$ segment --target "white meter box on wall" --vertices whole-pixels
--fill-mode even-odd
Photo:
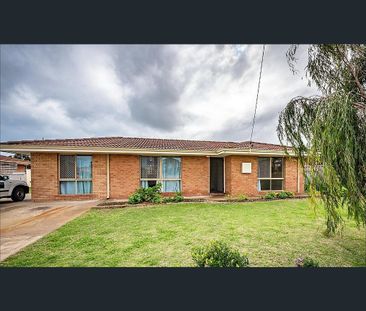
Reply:
[[[252,172],[252,163],[242,163],[242,173],[248,174]]]

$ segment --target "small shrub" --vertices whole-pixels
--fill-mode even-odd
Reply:
[[[161,198],[161,187],[162,187],[161,183],[157,183],[155,186],[147,188],[140,188],[139,190],[143,192],[144,194],[144,201],[149,202],[154,202],[155,198]]]
[[[130,197],[129,195],[128,202],[130,204],[136,204],[144,202],[160,203],[162,202],[161,191],[161,184],[159,183],[155,185],[155,186],[147,188],[140,188],[135,191]]]
[[[184,199],[184,197],[183,197],[181,192],[177,192],[173,198],[174,202],[182,202]]]
[[[283,199],[291,198],[294,197],[294,193],[290,191],[280,191],[282,192],[275,193],[276,198]]]
[[[240,201],[244,201],[248,200],[248,197],[246,195],[242,194],[238,196],[238,200]]]
[[[176,192],[174,196],[172,197],[166,197],[162,199],[163,203],[174,203],[172,202],[176,203],[181,202],[185,199],[184,198],[181,193],[182,192]]]
[[[284,191],[278,193],[276,193],[276,197],[280,199],[284,199],[288,198],[288,194]]]
[[[262,197],[267,200],[271,200],[276,198],[276,194],[273,192],[269,192],[267,193]]]
[[[131,204],[137,204],[143,202],[143,199],[140,193],[136,192],[134,193],[128,197],[128,203]]]
[[[294,192],[288,191],[283,191],[287,194],[288,198],[290,198],[294,197]]]
[[[306,268],[311,267],[319,267],[319,263],[313,259],[309,257],[302,258],[300,257],[295,260],[297,267],[302,267]]]
[[[220,241],[211,241],[207,246],[197,247],[192,250],[192,258],[195,263],[197,267],[247,267],[249,264],[249,260],[245,255],[241,255],[238,250],[232,249],[226,244]]]
[[[169,203],[173,202],[171,197],[164,197],[162,200],[163,203]]]
[[[150,202],[157,204],[162,203],[163,201],[163,199],[160,193],[156,194],[156,195],[152,197]]]

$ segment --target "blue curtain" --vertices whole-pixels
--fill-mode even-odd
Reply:
[[[162,178],[165,179],[180,179],[181,177],[181,158],[178,158],[169,157],[165,158],[162,158]],[[163,181],[162,184],[162,191],[165,192],[177,192],[181,191],[180,182],[181,181]]]
[[[162,184],[162,191],[165,192],[179,192],[181,191],[180,186],[180,181],[163,181]]]
[[[92,182],[88,181],[78,181],[77,184],[77,193],[80,194],[87,194],[92,193]]]
[[[73,181],[61,181],[60,184],[60,193],[63,194],[75,194],[75,182]]]
[[[181,159],[179,158],[175,158],[169,157],[167,158],[162,158],[162,178],[165,179],[180,179],[181,173]]]
[[[148,181],[147,180],[143,180],[142,182],[141,180],[141,188],[148,188]]]
[[[92,157],[90,156],[77,156],[77,173],[78,179],[91,179],[92,177]]]
[[[77,175],[78,179],[91,179],[92,177],[92,157],[90,156],[77,156]],[[87,194],[92,193],[92,182],[90,181],[77,181],[77,194]]]

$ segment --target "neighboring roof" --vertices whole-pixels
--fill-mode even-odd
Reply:
[[[95,138],[60,139],[44,140],[28,140],[1,142],[1,146],[6,148],[6,150],[13,150],[37,148],[43,148],[56,149],[60,148],[73,149],[86,149],[111,150],[115,151],[120,150],[141,150],[178,151],[183,151],[218,152],[224,150],[248,150],[269,151],[284,152],[285,148],[281,145],[255,142],[250,143],[249,141],[242,142],[208,141],[202,140],[189,140],[167,139],[141,138],[127,137],[99,137]]]
[[[17,163],[15,164],[22,165],[30,165],[31,163],[31,162],[27,160],[23,160],[7,156],[0,155],[0,162]]]

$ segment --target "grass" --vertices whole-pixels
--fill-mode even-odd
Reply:
[[[74,220],[3,262],[0,266],[52,267],[69,266],[192,266],[191,247],[202,245],[213,239],[222,240],[249,256],[250,266],[271,267],[295,266],[294,260],[300,256],[309,256],[317,260],[321,266],[366,266],[366,240],[364,228],[358,229],[353,222],[347,221],[342,235],[327,237],[322,233],[325,228],[324,213],[320,210],[314,211],[309,205],[307,200],[289,200],[262,202],[215,204],[199,203],[177,204],[143,207],[132,207],[120,209],[93,210]]]

